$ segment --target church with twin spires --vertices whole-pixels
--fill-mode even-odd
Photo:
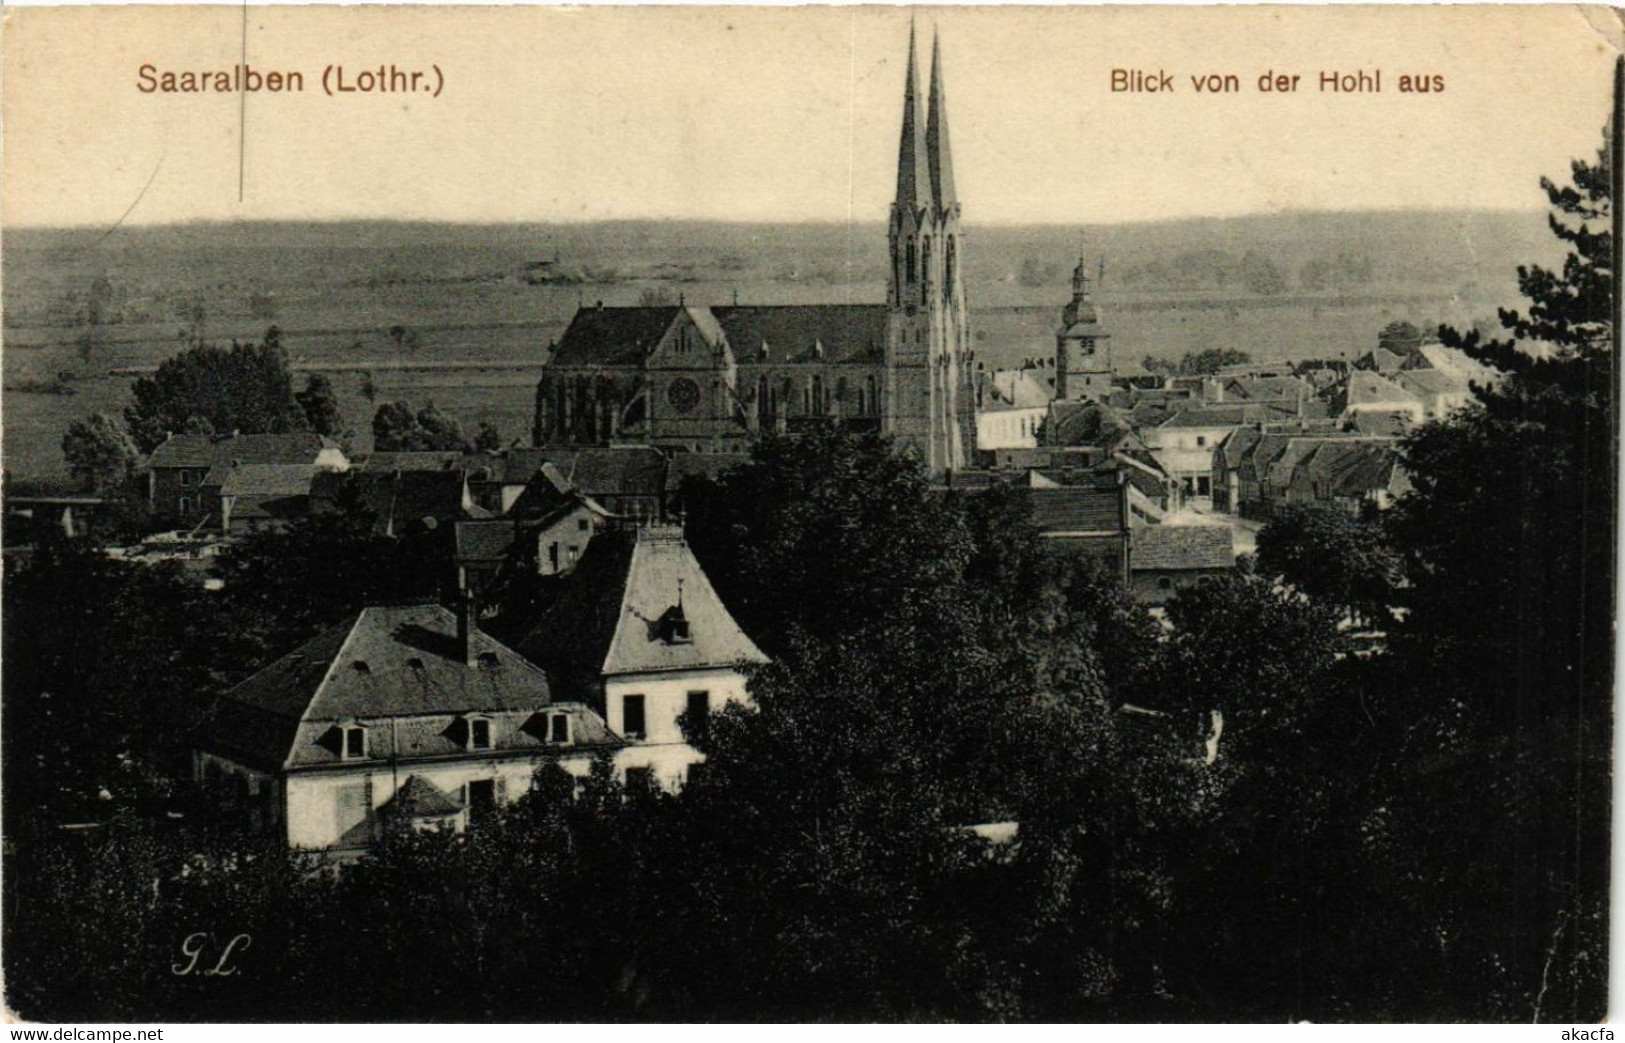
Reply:
[[[633,443],[698,452],[742,451],[759,434],[825,423],[884,433],[917,453],[933,473],[962,470],[972,460],[975,432],[971,339],[963,279],[961,208],[955,187],[939,44],[934,42],[928,90],[921,109],[914,34],[910,29],[895,195],[890,214],[887,294],[885,304],[751,305],[592,306],[579,309],[551,355],[538,386],[533,435],[537,447]]]

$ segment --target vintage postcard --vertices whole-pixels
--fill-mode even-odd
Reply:
[[[1595,1040],[1608,1013],[1618,395],[1621,15],[1605,7],[357,7],[253,6],[10,8],[3,29],[3,982],[15,1022],[1461,1022],[1561,1023]]]

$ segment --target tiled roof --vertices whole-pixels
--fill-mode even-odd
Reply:
[[[1387,487],[1399,462],[1398,454],[1391,446],[1360,441],[1325,442],[1302,465],[1311,481],[1317,484],[1324,495],[1361,497],[1373,491]]]
[[[506,465],[502,457],[495,453],[450,451],[404,451],[400,452],[374,452],[359,465],[363,469],[376,472],[401,471],[456,471],[467,475],[474,480],[494,481],[504,473]]]
[[[1097,401],[1051,401],[1046,419],[1045,440],[1051,446],[1069,446],[1088,445],[1104,447],[1131,433],[1130,423],[1118,410]]]
[[[994,411],[1018,409],[1042,409],[1050,404],[1054,396],[1052,392],[1036,375],[1037,370],[998,370],[992,376],[992,385],[982,411]]]
[[[1398,437],[1407,433],[1413,425],[1412,415],[1408,412],[1387,412],[1376,410],[1360,410],[1353,415],[1353,428],[1361,434],[1385,437]]]
[[[675,306],[645,307],[601,307],[579,308],[554,351],[549,365],[568,366],[641,366],[680,310]]]
[[[774,362],[815,360],[815,345],[821,345],[823,362],[879,361],[883,354],[889,313],[885,304],[827,305],[729,306],[710,309],[727,335],[732,350],[742,364],[759,358],[764,342],[768,349],[768,361]]]
[[[610,447],[606,448],[584,448],[574,452],[567,468],[560,464],[568,481],[579,491],[596,498],[615,496],[661,496],[665,490],[666,458],[659,450],[648,447]]]
[[[603,672],[608,675],[731,666],[748,662],[766,662],[766,657],[729,614],[682,537],[646,532],[641,534],[633,551],[617,626],[603,664]],[[674,641],[663,638],[657,625],[661,617],[680,603],[690,633],[687,641]]]
[[[374,531],[380,534],[401,536],[412,526],[426,524],[431,518],[435,525],[448,524],[464,518],[487,518],[490,514],[476,505],[465,505],[465,475],[461,470],[438,471],[378,471],[370,470],[331,475],[318,474],[313,481],[311,491],[312,499],[330,504],[339,502],[347,492],[354,495],[362,508],[374,515]]]
[[[1382,348],[1377,348],[1358,359],[1355,363],[1355,367],[1362,370],[1374,370],[1382,373],[1397,371],[1404,363],[1406,357]]]
[[[234,461],[242,465],[313,463],[322,449],[337,448],[337,443],[325,437],[309,432],[274,434],[245,434],[215,438],[187,435],[174,435],[153,450],[148,462],[149,467],[204,467],[229,464]]]
[[[312,464],[245,464],[229,469],[221,484],[221,495],[303,496],[309,494],[315,469]]]
[[[1168,428],[1213,428],[1265,422],[1293,417],[1297,414],[1295,407],[1279,403],[1253,403],[1195,406],[1175,413],[1164,421],[1160,426]]]
[[[1350,408],[1375,404],[1419,402],[1415,395],[1398,384],[1376,373],[1365,370],[1357,370],[1350,373],[1347,390],[1347,404]]]
[[[1436,369],[1413,369],[1402,371],[1395,376],[1395,382],[1400,386],[1417,394],[1463,394],[1470,390],[1468,382],[1458,379]]]
[[[1114,475],[1084,483],[1053,488],[1033,488],[1025,492],[1031,504],[1034,524],[1043,533],[1082,533],[1121,532],[1123,528],[1121,493]]]
[[[536,715],[553,709],[549,681],[541,669],[477,629],[471,635],[473,666],[459,653],[456,616],[438,604],[400,607],[370,607],[276,661],[225,694],[197,736],[199,746],[264,767],[334,764],[342,760],[337,726],[353,721],[367,727],[367,757],[372,760],[467,754],[466,714],[484,714],[492,720],[492,752],[539,750],[548,746],[545,725]],[[557,708],[575,714],[574,743],[618,742],[588,708],[572,705]]]
[[[1132,570],[1168,570],[1229,568],[1235,563],[1231,528],[1221,525],[1152,525],[1135,527],[1131,530],[1130,551],[1130,566]]]
[[[673,453],[668,462],[667,484],[674,488],[680,485],[683,479],[689,477],[701,477],[714,479],[726,471],[747,464],[751,458],[748,453],[714,453],[710,452],[690,453]]]
[[[515,537],[515,524],[509,519],[482,519],[478,520],[462,520],[455,523],[455,553],[459,562],[480,561],[504,561],[513,547]]]
[[[211,467],[215,460],[214,439],[208,436],[179,434],[170,436],[166,441],[155,448],[149,457],[148,466],[154,468]]]
[[[878,361],[882,355],[888,322],[886,305],[800,305],[693,307],[685,309],[708,340],[724,335],[737,358],[743,362],[759,359],[765,345],[769,362],[823,361],[830,362]],[[682,308],[676,306],[660,307],[597,307],[579,309],[553,353],[552,364],[562,366],[640,366]]]
[[[503,458],[504,464],[502,478],[504,484],[520,484],[529,483],[539,470],[552,461],[553,453],[546,449],[516,447],[505,451]]]

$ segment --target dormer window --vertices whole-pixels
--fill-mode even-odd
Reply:
[[[366,727],[359,724],[347,724],[342,727],[342,760],[362,760],[367,758],[366,743]]]
[[[680,644],[692,642],[689,622],[686,618],[681,605],[674,605],[664,612],[658,622],[659,639],[666,644]]]
[[[492,748],[492,739],[491,720],[483,716],[471,716],[467,719],[468,729],[468,750],[488,750]]]
[[[549,727],[549,742],[557,744],[567,744],[571,743],[570,724],[570,715],[566,713],[555,713],[550,716]]]

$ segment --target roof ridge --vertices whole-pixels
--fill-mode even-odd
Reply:
[[[349,649],[362,622],[371,606],[363,606],[349,626],[348,632],[329,662],[320,681],[316,686],[300,713],[295,730],[295,736],[307,723],[312,723],[309,716],[311,710],[332,678],[347,649]],[[293,748],[290,747],[283,759],[282,767],[286,769],[292,766]]]

